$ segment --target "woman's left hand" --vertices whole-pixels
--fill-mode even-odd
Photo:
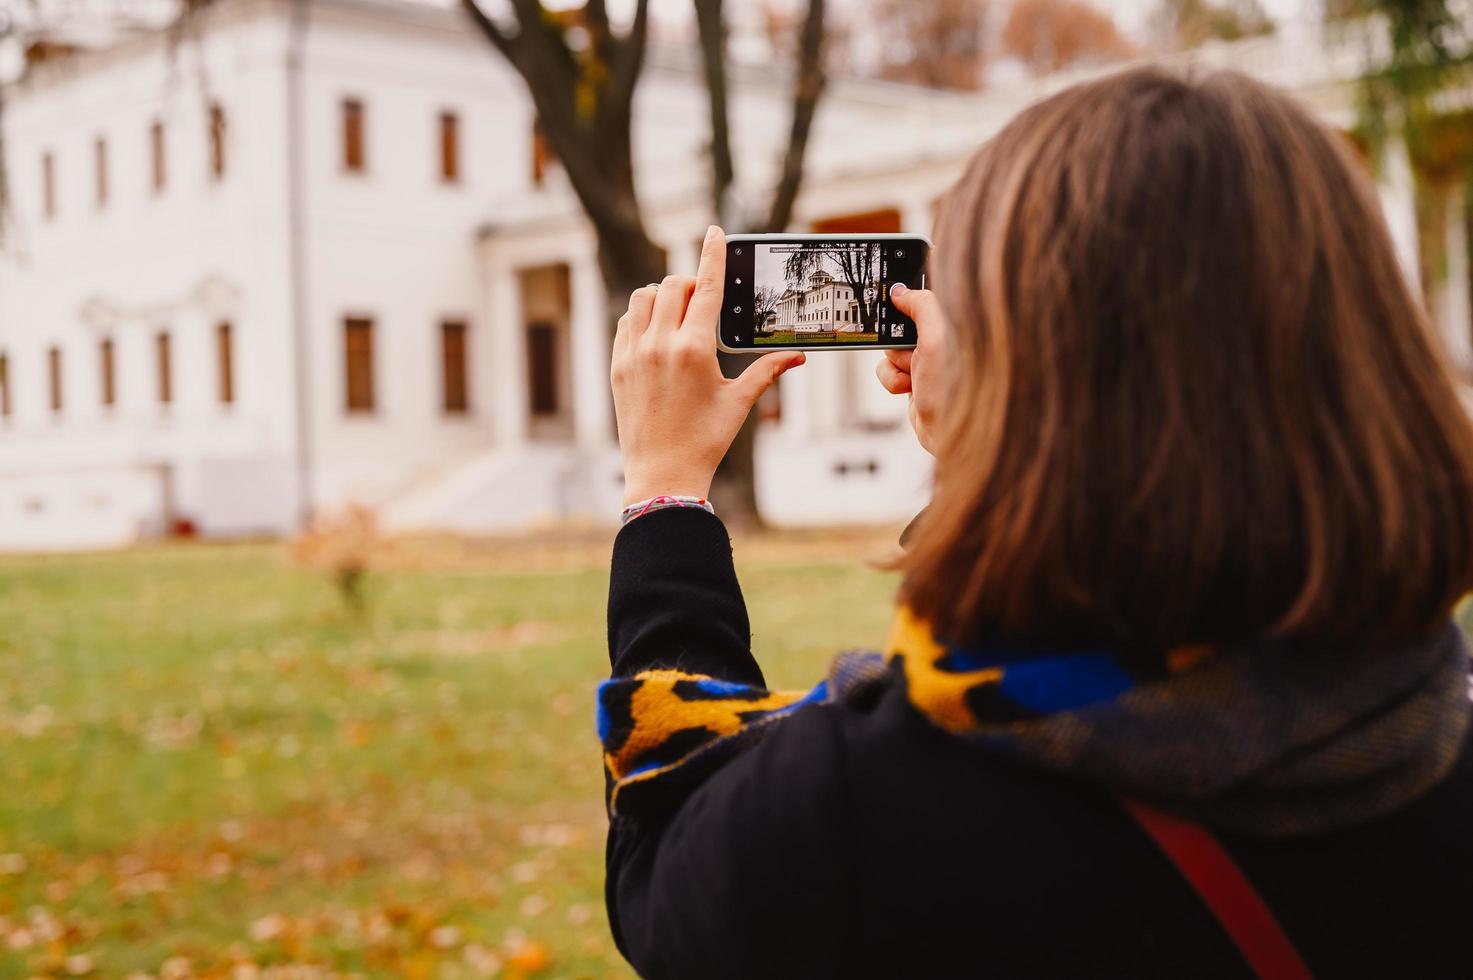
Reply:
[[[802,352],[774,352],[757,359],[737,379],[725,379],[717,362],[717,340],[725,278],[725,236],[713,225],[706,234],[696,278],[668,276],[661,283],[634,290],[627,312],[619,319],[612,350],[611,378],[619,439],[625,463],[625,504],[661,495],[707,496],[716,469],[756,401],[784,371],[805,362]]]

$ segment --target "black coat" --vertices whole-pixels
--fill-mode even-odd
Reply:
[[[624,955],[644,976],[690,978],[999,976],[1208,977],[1247,975],[1242,958],[1180,875],[1107,793],[1089,785],[992,758],[935,728],[893,687],[865,709],[830,705],[802,710],[658,818],[614,817],[608,839],[606,896],[614,937]],[[1430,793],[1387,819],[1321,836],[1282,842],[1224,835],[1222,843],[1257,888],[1316,975],[1327,977],[1473,977],[1473,753],[1465,749],[1453,774]],[[673,508],[636,519],[618,534],[614,548],[609,608],[609,644],[615,677],[662,665],[747,684],[763,684],[724,526],[706,511]]]

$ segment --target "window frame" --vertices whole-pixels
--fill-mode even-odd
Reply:
[[[100,404],[106,409],[114,408],[117,400],[116,377],[116,348],[115,339],[111,336],[100,338],[98,347],[99,357],[100,387]]]
[[[447,416],[462,417],[471,415],[470,353],[470,324],[468,319],[463,317],[445,317],[439,321],[441,402],[441,413]],[[452,358],[452,337],[458,348]]]
[[[214,332],[216,361],[216,400],[219,405],[227,407],[234,405],[236,400],[235,355],[235,344],[233,324],[230,320],[222,319],[216,323]]]
[[[97,210],[105,210],[109,204],[110,194],[110,184],[108,143],[105,135],[99,134],[94,139],[94,203]]]
[[[163,119],[155,118],[149,126],[150,188],[152,195],[159,196],[166,191],[168,183],[167,148],[167,133]]]
[[[462,152],[463,147],[462,134],[462,119],[460,113],[453,109],[440,110],[437,124],[439,159],[439,183],[448,186],[459,186],[463,183]]]
[[[47,349],[48,403],[50,414],[54,417],[60,417],[64,412],[65,405],[64,388],[64,368],[61,348],[59,344],[50,344]]]
[[[340,150],[339,159],[341,172],[346,175],[361,176],[366,175],[368,171],[367,132],[367,110],[365,101],[359,96],[345,95],[339,101]]]
[[[160,406],[166,410],[174,404],[173,348],[171,331],[167,328],[160,328],[154,334],[154,346],[156,379],[155,395]]]
[[[376,358],[375,343],[376,321],[373,316],[365,314],[346,314],[342,318],[343,409],[348,416],[374,416],[379,411],[375,378]],[[355,337],[362,341],[355,348]]]
[[[228,124],[224,106],[217,100],[211,100],[207,116],[207,159],[209,175],[213,183],[222,182],[226,176],[228,165],[228,156],[226,143]]]
[[[41,165],[42,199],[42,215],[44,220],[49,222],[55,220],[58,214],[57,177],[57,168],[55,150],[48,149],[42,152]]]

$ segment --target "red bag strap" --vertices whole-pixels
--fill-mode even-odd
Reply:
[[[1122,806],[1180,872],[1237,947],[1252,971],[1262,980],[1309,980],[1313,975],[1263,899],[1215,837],[1201,825],[1131,799],[1121,798]]]

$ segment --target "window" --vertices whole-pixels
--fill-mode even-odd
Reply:
[[[62,356],[59,347],[52,346],[47,351],[50,408],[53,413],[61,413],[63,406],[63,399]]]
[[[166,331],[161,331],[156,334],[155,341],[157,376],[157,389],[158,399],[161,404],[167,405],[172,402],[171,339],[170,334]]]
[[[12,401],[8,354],[0,352],[0,418],[9,418],[12,413]]]
[[[219,103],[211,103],[209,110],[209,164],[211,177],[218,181],[224,177],[226,168],[226,149],[225,145],[226,129],[226,121],[224,109]]]
[[[467,324],[462,321],[446,321],[441,323],[441,347],[443,410],[449,414],[466,414],[469,409],[467,366]]]
[[[442,112],[439,118],[440,152],[440,168],[442,182],[452,184],[460,183],[459,118],[455,112]]]
[[[530,411],[533,416],[542,417],[558,414],[557,358],[557,330],[553,324],[546,322],[534,322],[528,326],[527,338],[528,350]]]
[[[113,406],[116,400],[115,383],[115,366],[114,341],[110,338],[105,338],[100,341],[99,348],[99,362],[101,378],[101,403],[105,406]]]
[[[373,321],[368,318],[349,317],[345,319],[345,388],[347,411],[367,413],[374,411],[373,358]]]
[[[533,185],[538,187],[542,186],[549,170],[555,161],[555,157],[540,122],[536,122],[533,126],[531,171]]]
[[[365,111],[361,100],[349,98],[342,101],[342,136],[343,168],[346,173],[363,173],[366,168],[364,139],[365,135]]]
[[[163,121],[155,121],[151,124],[150,131],[151,178],[153,192],[157,194],[165,189],[167,178],[166,155],[166,139]]]
[[[232,404],[234,400],[232,329],[230,322],[222,322],[216,325],[216,345],[218,380],[218,396],[221,404]]]
[[[107,143],[105,139],[99,136],[95,139],[94,148],[95,183],[95,203],[100,210],[106,206],[109,194],[108,175]]]
[[[54,218],[56,214],[55,173],[56,169],[54,155],[50,152],[46,152],[42,158],[42,191],[43,215],[48,220]]]

